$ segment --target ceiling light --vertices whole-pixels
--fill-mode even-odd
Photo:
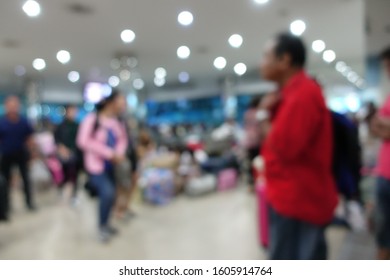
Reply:
[[[65,50],[62,50],[58,52],[56,58],[57,56],[57,59],[60,63],[65,64],[66,64],[70,61],[71,57],[70,53],[69,52]]]
[[[72,72],[69,72],[68,76],[68,80],[73,83],[75,83],[79,81],[80,77],[80,76],[79,72],[75,71],[70,71]]]
[[[347,75],[348,82],[349,80],[352,83],[357,83],[359,79],[359,75],[356,73],[352,71]]]
[[[253,1],[257,4],[265,4],[269,2],[269,0],[255,0]]]
[[[155,77],[159,78],[161,79],[166,77],[167,76],[167,72],[165,68],[161,67],[160,67],[156,69],[155,72]]]
[[[145,84],[145,82],[140,78],[138,78],[133,81],[133,85],[134,89],[138,90],[142,90],[144,88]]]
[[[226,59],[223,57],[219,57],[214,60],[214,67],[220,70],[224,69],[226,67],[227,63]]]
[[[41,14],[41,9],[40,5],[37,1],[31,0],[27,0],[29,1],[26,1],[22,8],[25,13],[30,17],[36,17]]]
[[[356,86],[360,88],[363,88],[365,85],[365,81],[364,80],[360,78],[356,83]]]
[[[231,36],[228,41],[229,41],[229,43],[232,47],[236,48],[240,48],[242,46],[243,42],[243,38],[242,36],[238,34],[235,34]]]
[[[114,88],[118,86],[120,83],[120,79],[116,76],[111,76],[108,80],[109,85]]]
[[[19,76],[20,77],[25,75],[26,74],[26,70],[24,66],[23,66],[20,65],[16,66],[14,71],[15,75]]]
[[[335,68],[338,72],[343,73],[347,67],[346,63],[342,61],[340,61],[336,63]]]
[[[154,83],[157,87],[161,87],[165,85],[166,81],[165,78],[161,78],[155,77],[154,79]]]
[[[333,50],[326,50],[323,54],[323,58],[325,62],[329,63],[333,62],[336,58],[336,54],[335,53]]]
[[[321,40],[317,40],[312,43],[312,48],[314,52],[319,53],[323,52],[325,50],[326,46],[325,42]]]
[[[128,70],[125,69],[121,71],[119,75],[122,80],[125,81],[129,80],[131,77],[131,72]]]
[[[121,65],[119,59],[112,59],[110,63],[110,65],[113,70],[117,70],[119,69]]]
[[[188,26],[192,24],[193,22],[193,14],[191,12],[187,11],[182,11],[178,16],[178,21],[180,24],[184,26]]]
[[[306,29],[306,25],[304,21],[300,20],[295,20],[295,21],[291,23],[290,28],[291,33],[296,36],[300,36],[304,33]]]
[[[178,77],[178,78],[181,83],[185,83],[189,82],[190,78],[190,76],[188,72],[181,72]]]
[[[32,66],[33,64],[33,66],[36,70],[41,71],[45,69],[46,68],[46,64],[45,60],[41,59],[42,58],[38,58],[34,60]]]
[[[247,66],[243,63],[239,63],[235,65],[234,70],[237,75],[241,76],[245,74],[247,70]]]
[[[351,71],[352,71],[350,67],[347,66],[342,73],[343,76],[346,77],[348,76]]]
[[[182,46],[177,49],[177,56],[181,59],[187,59],[190,55],[191,51],[190,50],[187,46]]]
[[[128,30],[123,30],[121,34],[121,38],[124,43],[130,43],[134,41],[136,37],[135,33],[131,30],[127,29]]]

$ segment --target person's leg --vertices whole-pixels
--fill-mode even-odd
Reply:
[[[375,224],[376,232],[376,236],[378,248],[378,259],[385,260],[390,259],[390,181],[383,178],[378,178],[376,193],[376,220]]]
[[[110,177],[106,173],[101,175],[91,175],[91,182],[97,189],[98,194],[99,198],[99,227],[102,228],[109,227],[109,220],[115,199],[115,187]]]
[[[298,260],[327,260],[327,247],[325,235],[325,227],[311,224],[304,222],[299,222],[299,229],[298,236],[299,234],[298,245]]]
[[[269,228],[270,232],[269,237],[270,237],[269,248],[269,258],[272,260],[294,260],[298,258],[297,251],[297,237],[298,223],[294,220],[283,216],[279,214],[271,207],[269,207]]]
[[[4,178],[4,183],[3,181],[0,187],[0,219],[3,220],[7,220],[9,215],[10,207],[10,194],[9,196],[10,190],[11,168],[12,168],[13,162],[12,158],[4,156],[1,161],[1,174]]]
[[[28,162],[28,157],[27,155],[23,153],[18,156],[17,160],[17,164],[19,168],[23,183],[25,199],[25,202],[28,209],[33,210],[34,210],[35,207],[33,203],[33,199],[31,186]]]

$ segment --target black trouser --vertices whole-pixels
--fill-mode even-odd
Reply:
[[[6,187],[2,194],[1,202],[4,204],[1,208],[2,208],[6,217],[9,213],[10,207],[10,183],[12,167],[16,165],[19,169],[22,179],[24,188],[25,200],[27,207],[32,208],[33,206],[31,187],[29,173],[29,166],[28,168],[29,157],[27,152],[22,152],[9,155],[3,155],[1,162],[1,174],[3,175],[6,182]]]

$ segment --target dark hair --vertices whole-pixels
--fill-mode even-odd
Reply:
[[[276,38],[275,54],[279,57],[285,54],[290,55],[291,59],[291,65],[297,67],[304,67],[306,60],[306,48],[303,42],[300,38],[289,33],[282,33],[278,35],[277,34]]]
[[[383,52],[382,50],[381,56],[380,54],[381,59],[386,60],[390,60],[390,47],[387,47]]]
[[[98,103],[97,103],[95,107],[97,111],[98,112],[102,111],[105,107],[115,100],[120,94],[120,91],[116,89],[112,89],[112,91],[110,95],[106,97]]]

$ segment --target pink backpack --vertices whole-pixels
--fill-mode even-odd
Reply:
[[[218,176],[218,191],[224,191],[232,189],[236,187],[238,183],[238,172],[234,169],[226,169],[222,171],[221,171]]]

